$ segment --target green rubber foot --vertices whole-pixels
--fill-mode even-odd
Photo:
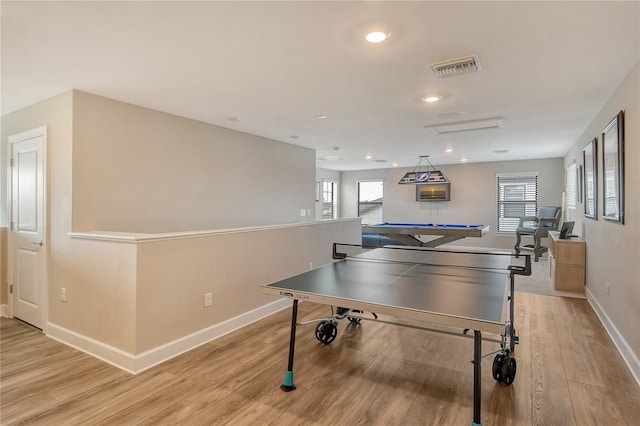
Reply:
[[[291,391],[296,389],[296,387],[293,380],[293,371],[288,371],[285,373],[285,377],[283,385],[281,385],[281,389],[287,392]]]

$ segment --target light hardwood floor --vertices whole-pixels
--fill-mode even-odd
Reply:
[[[5,425],[23,424],[36,425],[208,425],[327,425],[331,424],[406,425],[470,425],[472,417],[472,339],[366,322],[358,326],[342,321],[336,341],[326,347],[315,340],[313,326],[299,327],[294,371],[297,390],[285,394],[279,388],[286,370],[290,313],[286,310],[134,376],[59,343],[17,321],[2,317],[0,382],[1,389],[0,424]],[[521,342],[515,352],[518,364],[516,380],[510,388],[495,382],[491,376],[492,355],[483,361],[483,424],[493,425],[636,425],[640,420],[640,390],[586,300],[517,293],[517,325]],[[329,307],[301,302],[299,320],[327,316]],[[486,352],[498,346],[486,342],[482,348]]]

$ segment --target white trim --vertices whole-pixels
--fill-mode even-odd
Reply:
[[[501,178],[510,177],[538,177],[540,173],[536,172],[513,172],[509,173],[498,173],[496,174],[496,178],[501,177]]]
[[[604,310],[600,305],[587,286],[585,290],[587,299],[600,321],[611,338],[618,351],[627,365],[638,386],[640,386],[640,360],[615,326]]]
[[[309,222],[304,222],[285,224],[270,225],[250,227],[228,228],[207,230],[152,234],[103,231],[71,232],[67,234],[70,238],[106,241],[135,244],[167,240],[204,237],[215,235],[233,234],[272,230],[286,228],[302,227],[320,225],[325,225],[330,222],[342,222],[359,221],[359,218],[348,218],[346,219],[338,219]]]
[[[4,304],[0,305],[0,317],[9,317],[9,308],[8,304]]]
[[[371,182],[382,182],[384,185],[384,178],[382,177],[378,177],[380,178],[368,178],[358,179],[357,178],[356,183]]]
[[[291,307],[291,301],[287,299],[278,299],[278,300],[217,324],[186,336],[169,343],[145,352],[136,357],[136,374],[165,361],[232,332],[284,309]]]
[[[135,374],[135,356],[130,353],[65,328],[53,323],[48,323],[46,335],[51,338],[121,369],[131,374]]]
[[[273,302],[188,335],[138,355],[133,354],[54,324],[49,323],[47,329],[47,336],[99,359],[132,374],[136,374],[225,335],[291,306],[291,301],[287,299],[279,299]]]

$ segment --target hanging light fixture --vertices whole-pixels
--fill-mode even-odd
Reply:
[[[448,183],[450,182],[440,170],[436,170],[429,160],[429,155],[423,155],[419,157],[419,163],[414,167],[413,171],[406,173],[398,183],[401,184],[415,184],[438,183]],[[422,171],[422,164],[423,160],[427,163],[426,170]]]

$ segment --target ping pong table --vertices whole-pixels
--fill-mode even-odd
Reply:
[[[336,262],[262,287],[264,293],[292,299],[292,311],[288,366],[281,388],[285,391],[295,390],[293,367],[297,326],[317,323],[316,337],[321,343],[328,344],[336,338],[338,321],[345,318],[359,324],[361,319],[473,338],[474,345],[473,354],[474,378],[473,391],[473,425],[481,425],[481,359],[496,353],[492,367],[492,378],[507,385],[512,384],[516,373],[516,362],[513,355],[518,339],[514,323],[514,275],[531,275],[530,255],[525,255],[524,265],[512,265],[513,254],[508,252],[486,251],[471,248],[459,249],[441,249],[399,246],[387,247],[364,251],[358,246],[346,244],[333,244],[333,257]],[[330,317],[300,323],[297,319],[298,304],[300,300],[329,305],[338,309]],[[498,349],[482,355],[482,340],[500,344]],[[379,319],[377,313],[404,319],[404,322]],[[483,337],[483,333],[492,334],[497,338]],[[363,316],[365,312],[373,313],[373,317]]]
[[[441,224],[420,224],[398,223],[388,223],[384,223],[369,225],[363,225],[362,232],[367,233],[374,233],[385,236],[392,239],[411,246],[433,247],[459,240],[466,237],[481,237],[485,235],[489,232],[489,225],[479,225]],[[419,235],[440,236],[430,241],[421,241]]]

